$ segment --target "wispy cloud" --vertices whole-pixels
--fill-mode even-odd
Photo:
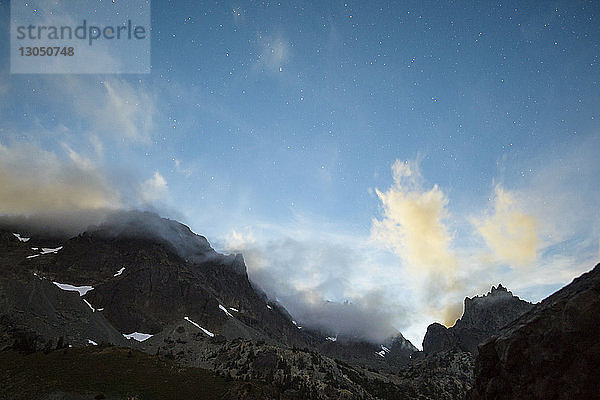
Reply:
[[[71,100],[73,110],[87,125],[87,133],[103,140],[140,144],[149,144],[153,136],[155,127],[155,118],[158,109],[157,100],[152,91],[148,89],[139,82],[135,84],[122,79],[113,78],[98,82],[89,79],[69,76],[70,77],[58,80],[53,77],[48,78],[67,101]]]
[[[139,88],[135,88],[123,81],[107,81],[103,83],[106,91],[105,103],[100,115],[96,119],[96,124],[102,130],[111,131],[128,139],[137,141],[148,142],[151,137],[153,127],[154,101],[151,95]]]
[[[284,71],[291,55],[291,44],[281,36],[269,36],[259,35],[257,41],[260,53],[255,64],[255,69],[264,72],[278,73]]]

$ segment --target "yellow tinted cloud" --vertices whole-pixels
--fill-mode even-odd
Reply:
[[[402,257],[416,270],[424,268],[428,270],[442,272],[456,269],[457,264],[456,258],[449,250],[451,238],[443,221],[448,215],[446,208],[448,201],[444,194],[436,184],[431,190],[422,190],[418,183],[420,176],[417,166],[410,162],[402,162],[397,160],[392,167],[394,183],[390,189],[384,192],[376,190],[377,195],[382,203],[384,214],[381,220],[373,219],[371,232],[373,237],[391,248]]]
[[[76,210],[113,209],[121,206],[119,193],[111,188],[103,176],[93,168],[92,164],[73,151],[69,149],[69,155],[71,162],[60,161],[53,153],[47,152],[31,145],[14,146],[10,148],[0,144],[0,214],[26,214]]]
[[[448,326],[453,324],[460,315],[462,309],[453,304],[447,304],[445,297],[457,292],[460,288],[456,278],[458,270],[458,260],[451,250],[452,239],[444,222],[448,215],[447,207],[448,199],[437,185],[428,190],[422,189],[420,183],[422,179],[416,163],[397,161],[392,166],[394,184],[386,191],[375,190],[383,208],[383,218],[372,220],[371,236],[391,249],[403,259],[413,277],[417,279],[415,290],[426,303],[426,308],[430,315],[434,316]]]
[[[478,231],[482,236],[488,246],[499,260],[512,264],[522,266],[530,265],[536,261],[537,253],[540,243],[536,229],[536,222],[535,218],[524,213],[519,207],[513,195],[498,185],[495,190],[494,211],[491,215],[473,221]]]

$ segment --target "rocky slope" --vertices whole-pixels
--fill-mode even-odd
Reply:
[[[7,348],[16,348],[26,351],[47,350],[64,347],[69,345],[80,346],[89,345],[90,341],[111,343],[119,345],[126,345],[126,340],[101,313],[96,313],[85,303],[77,292],[62,290],[49,279],[44,279],[34,269],[30,269],[29,261],[39,257],[38,266],[52,262],[56,255],[51,252],[42,256],[27,259],[32,252],[30,244],[19,239],[11,233],[0,232],[0,350]],[[43,251],[40,246],[36,252]]]
[[[464,301],[464,311],[462,316],[452,327],[447,328],[438,323],[431,324],[428,328],[423,341],[423,349],[426,354],[431,354],[451,349],[459,349],[476,355],[478,344],[487,339],[501,328],[532,308],[532,304],[518,298],[500,284],[496,287],[492,287],[490,292],[483,296],[477,296],[472,298],[466,297]]]
[[[462,399],[471,386],[473,363],[473,358],[470,354],[457,351],[444,352],[413,362],[406,368],[394,373],[348,363],[336,358],[328,357],[315,349],[275,346],[261,341],[237,339],[230,342],[220,335],[211,337],[189,321],[183,319],[140,345],[146,353],[161,355],[185,365],[209,369],[236,380],[271,383],[281,391],[281,398],[340,399],[419,399],[454,400]]]
[[[600,263],[591,271],[584,274],[562,289],[547,298],[503,329],[499,333],[479,347],[479,354],[476,359],[475,384],[469,398],[473,400],[488,399],[599,399],[598,384],[600,380],[600,341],[598,333],[600,328]]]

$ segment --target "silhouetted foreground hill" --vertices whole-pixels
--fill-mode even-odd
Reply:
[[[471,400],[494,399],[600,399],[600,263],[593,270],[578,277],[573,282],[547,298],[503,329],[495,336],[480,346],[476,362],[474,387],[470,395]]]

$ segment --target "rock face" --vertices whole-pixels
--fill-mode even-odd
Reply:
[[[26,258],[32,251],[28,242],[23,242],[11,233],[0,232],[0,350],[7,348],[14,348],[27,352],[42,350],[48,351],[72,345],[83,346],[90,344],[90,340],[98,343],[103,342],[118,345],[126,345],[126,340],[101,313],[93,311],[81,298],[78,292],[62,290],[51,281],[31,272],[27,262],[40,257],[40,262],[50,262],[55,255],[51,253],[31,259]]]
[[[483,296],[478,296],[471,298],[465,298],[463,316],[449,329],[438,323],[431,324],[428,328],[423,343],[423,349],[426,354],[431,354],[455,348],[476,354],[478,344],[487,339],[501,328],[532,308],[532,304],[520,299],[505,288],[500,284],[496,287],[492,287],[490,292]]]
[[[532,309],[504,328],[495,336],[480,346],[475,369],[476,377],[474,387],[470,395],[470,400],[491,399],[588,399],[599,398],[598,386],[600,379],[600,263],[591,271],[584,274],[562,289],[544,300]]]

